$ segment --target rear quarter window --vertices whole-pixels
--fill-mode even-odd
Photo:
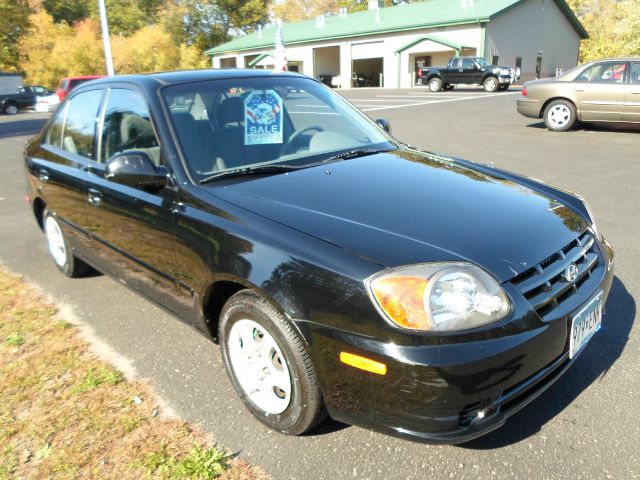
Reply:
[[[62,148],[62,134],[67,111],[68,102],[63,108],[59,109],[55,116],[51,125],[50,126],[46,136],[45,143],[55,147]]]
[[[101,104],[103,93],[102,89],[83,92],[73,97],[68,103],[66,107],[67,111],[62,138],[62,149],[74,154],[80,155],[90,159],[94,159],[94,142],[96,127],[96,121]]]

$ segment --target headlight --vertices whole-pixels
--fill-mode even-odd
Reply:
[[[500,74],[503,75],[511,75],[511,69],[507,68],[501,68],[500,70]]]
[[[405,329],[427,331],[448,331],[469,329],[497,321],[504,318],[510,310],[508,297],[495,279],[478,267],[469,263],[459,262],[417,264],[384,271],[371,277],[366,281],[367,289],[374,303],[385,317],[397,326]]]

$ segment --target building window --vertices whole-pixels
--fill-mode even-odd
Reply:
[[[522,67],[522,57],[516,57],[515,65],[517,69]]]
[[[499,60],[499,56],[498,55],[494,55],[492,58],[492,64],[494,65],[498,65]]]

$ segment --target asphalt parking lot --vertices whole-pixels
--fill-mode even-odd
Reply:
[[[432,446],[401,440],[332,422],[308,436],[291,438],[270,431],[251,418],[235,395],[223,370],[218,348],[198,334],[112,280],[101,276],[72,280],[59,275],[47,255],[45,244],[24,200],[24,175],[21,168],[21,154],[25,140],[39,129],[47,115],[23,113],[15,117],[0,116],[0,262],[39,285],[56,300],[71,306],[76,314],[90,324],[98,336],[131,361],[139,377],[149,379],[168,404],[185,419],[202,424],[217,441],[263,467],[274,479],[341,478],[403,479],[408,478],[634,479],[640,477],[640,426],[636,420],[640,394],[640,348],[637,303],[640,298],[640,274],[635,264],[640,256],[640,216],[640,125],[592,126],[565,133],[549,133],[540,122],[519,116],[515,110],[516,91],[488,95],[478,88],[431,94],[422,89],[400,90],[357,89],[343,95],[373,118],[388,118],[396,135],[402,140],[423,149],[482,162],[529,175],[574,191],[588,198],[603,233],[616,247],[616,275],[603,320],[603,327],[568,373],[542,396],[511,418],[502,429],[462,446]]]

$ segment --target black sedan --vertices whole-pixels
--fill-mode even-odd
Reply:
[[[64,274],[77,277],[92,267],[115,278],[219,342],[230,381],[249,410],[264,424],[286,434],[300,434],[315,427],[325,416],[399,436],[436,443],[463,442],[501,426],[509,416],[539,395],[567,370],[601,326],[602,313],[613,277],[613,250],[598,230],[585,200],[568,192],[509,172],[416,150],[393,138],[386,121],[373,122],[320,82],[300,75],[237,70],[210,70],[106,78],[78,86],[25,151],[29,201],[46,237],[53,261]]]

